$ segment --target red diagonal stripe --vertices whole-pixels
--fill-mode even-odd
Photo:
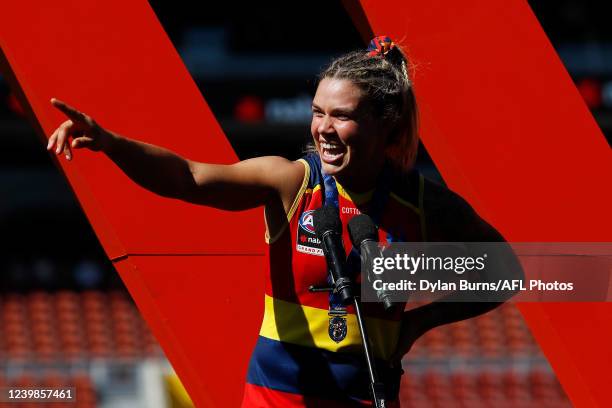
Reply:
[[[479,0],[452,2],[437,0],[425,2],[394,0],[382,2],[363,0],[361,4],[376,35],[387,34],[405,45],[415,64],[416,89],[421,109],[423,140],[448,185],[465,197],[511,241],[611,241],[612,221],[608,211],[612,206],[612,192],[604,185],[612,174],[612,155],[608,145],[526,2],[521,0],[494,2]],[[578,406],[610,406],[612,399],[607,390],[607,363],[612,362],[612,307],[608,304],[527,304],[519,306],[533,333],[553,366],[572,401]]]
[[[125,258],[128,254],[259,254],[264,250],[262,214],[260,210],[231,214],[157,197],[132,183],[108,160],[100,154],[78,151],[72,164],[60,159],[60,165],[110,258],[122,260],[117,265],[132,295],[198,406],[234,406],[239,404],[249,354],[256,336],[262,302],[252,298],[263,293],[260,256],[153,257]],[[237,159],[216,121],[148,4],[145,0],[73,1],[25,1],[3,3],[0,15],[0,44],[10,71],[7,75],[17,80],[12,85],[21,89],[41,129],[48,135],[64,118],[48,102],[54,95],[91,114],[104,126],[131,137],[162,145],[194,159],[212,162],[232,162]],[[239,282],[231,287],[222,285],[229,276]]]

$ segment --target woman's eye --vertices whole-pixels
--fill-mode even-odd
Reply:
[[[322,117],[323,115],[323,113],[319,111],[313,111],[312,113],[314,117]]]

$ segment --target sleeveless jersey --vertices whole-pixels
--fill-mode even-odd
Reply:
[[[370,406],[369,379],[353,305],[348,306],[344,315],[330,314],[330,296],[328,292],[311,292],[308,287],[328,287],[327,266],[320,241],[316,238],[312,213],[322,206],[322,181],[319,155],[311,154],[300,160],[306,169],[302,185],[287,215],[287,225],[273,237],[265,236],[269,246],[268,256],[269,272],[266,279],[265,312],[258,340],[249,365],[243,407],[302,407],[317,403],[317,407]],[[390,193],[380,218],[379,241],[424,241],[423,179],[417,171],[403,175],[393,174]],[[388,360],[395,350],[397,344],[403,305],[392,315],[385,313],[381,305],[374,303],[363,303],[363,313],[376,360],[376,367],[381,381],[385,383],[387,401],[397,399],[401,370],[389,368]],[[346,253],[350,253],[352,246],[346,227],[351,218],[364,209],[374,193],[356,194],[350,193],[337,183],[344,242]],[[359,275],[354,278],[359,283]]]

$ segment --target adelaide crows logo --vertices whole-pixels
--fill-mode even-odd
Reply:
[[[321,246],[321,242],[315,232],[314,219],[313,214],[315,210],[311,210],[303,212],[299,219],[299,226],[297,229],[296,246],[296,250],[300,252],[313,255],[324,256],[323,250]]]

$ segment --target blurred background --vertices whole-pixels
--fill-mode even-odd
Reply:
[[[73,407],[177,407],[190,406],[163,353],[146,326],[98,242],[73,195],[4,79],[0,78],[0,136],[3,154],[0,158],[0,324],[0,385],[76,385],[78,401]],[[202,10],[186,2],[149,1],[240,158],[277,154],[293,159],[300,157],[309,138],[310,106],[318,71],[336,55],[365,46],[339,1],[269,2],[246,3],[238,9],[216,2]],[[419,340],[404,362],[406,373],[401,396],[407,406],[501,406],[503,402],[516,406],[570,406],[549,365],[513,305],[506,305],[484,316],[434,330]],[[564,0],[553,2],[538,0],[529,2],[610,144],[612,132],[612,26],[605,3]],[[429,177],[441,180],[423,145],[416,165]]]

